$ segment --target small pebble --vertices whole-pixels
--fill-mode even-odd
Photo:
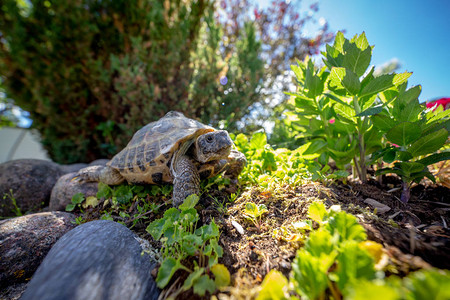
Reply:
[[[236,230],[242,235],[243,235],[245,231],[244,230],[242,226],[238,223],[236,221],[232,221],[231,223]]]

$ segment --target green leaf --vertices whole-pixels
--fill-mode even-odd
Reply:
[[[328,214],[327,212],[324,204],[320,202],[312,202],[308,209],[308,217],[315,221],[319,223],[322,223],[325,219],[326,216],[328,216]]]
[[[442,161],[446,160],[450,160],[450,152],[446,151],[447,152],[436,153],[426,157],[422,159],[417,161],[417,162],[422,164],[426,166]]]
[[[77,204],[81,204],[85,199],[85,197],[83,193],[79,192],[80,193],[77,193],[73,195],[71,200],[72,204],[76,205]]]
[[[387,285],[385,281],[375,281],[359,280],[348,287],[348,294],[346,299],[351,300],[377,300],[381,299],[386,300],[397,300],[402,299],[399,289]]]
[[[386,137],[390,142],[396,144],[400,146],[406,146],[413,142],[419,138],[421,134],[421,128],[417,124],[409,122],[404,122],[397,125],[387,132]]]
[[[307,155],[312,154],[319,153],[321,149],[322,149],[327,145],[326,141],[325,141],[321,139],[315,139],[308,143],[309,146],[306,149],[302,154],[303,155]]]
[[[74,210],[76,205],[72,203],[69,204],[68,203],[65,210],[68,211],[72,211]]]
[[[168,284],[173,275],[178,269],[182,268],[182,266],[179,261],[171,257],[168,257],[162,262],[160,267],[158,271],[157,278],[156,277],[157,286],[162,289],[163,288]]]
[[[329,76],[330,80],[329,83],[330,87],[344,88],[348,94],[352,95],[356,95],[359,91],[360,87],[360,83],[358,77],[349,69],[333,67]]]
[[[154,221],[149,224],[146,229],[147,232],[152,235],[152,236],[155,240],[159,240],[161,237],[163,233],[164,226],[166,219],[161,218]]]
[[[395,74],[393,80],[393,84],[396,86],[398,86],[402,84],[407,82],[407,80],[412,74],[412,72],[404,72],[406,73]]]
[[[330,232],[333,236],[336,232],[339,236],[339,240],[342,241],[349,240],[362,241],[366,239],[367,237],[366,233],[364,229],[358,222],[355,216],[348,214],[344,212],[339,212],[332,217],[327,224],[326,227]]]
[[[314,98],[322,94],[324,86],[324,84],[319,76],[315,75],[315,67],[312,61],[313,60],[308,60],[307,64],[307,68],[305,74],[305,88],[308,89],[307,96],[311,98]]]
[[[354,36],[356,37],[356,40],[352,40],[360,50],[364,50],[369,47],[369,44],[364,31],[358,36]]]
[[[356,124],[355,117],[355,113],[354,109],[348,106],[345,106],[339,103],[336,103],[334,107],[336,112],[339,116],[340,117],[345,118],[346,121],[352,123],[352,124]]]
[[[213,220],[210,224],[204,225],[196,230],[195,233],[201,235],[203,240],[205,241],[209,239],[214,238],[219,236],[219,229],[218,227]]]
[[[404,83],[409,77],[413,73],[404,73],[400,74],[386,74],[373,78],[362,90],[359,97],[363,97],[369,95],[377,94],[386,90],[394,86]]]
[[[215,279],[215,283],[217,287],[224,287],[230,285],[231,280],[230,278],[230,274],[227,268],[222,264],[214,264],[210,269],[211,271],[214,275]]]
[[[414,158],[415,157],[432,153],[438,150],[444,145],[447,140],[449,135],[447,129],[441,129],[437,131],[427,135],[423,136],[416,141],[408,148],[408,152],[410,152]]]
[[[112,194],[112,189],[107,184],[100,182],[98,184],[98,190],[96,196],[99,199],[103,198],[106,199],[110,198]]]
[[[410,174],[423,171],[425,167],[423,164],[416,162],[398,162],[394,165],[397,166],[406,174]]]
[[[194,234],[188,234],[182,236],[182,240],[181,245],[184,251],[191,256],[194,256],[196,252],[199,248],[202,245],[203,241],[201,237]]]
[[[303,249],[297,252],[297,255],[292,264],[293,280],[294,288],[297,293],[310,299],[319,299],[324,293],[328,284],[328,280],[327,271],[329,266],[324,264],[322,258],[318,258],[313,256],[308,252]]]
[[[421,112],[424,110],[422,106],[419,103],[417,99],[416,99],[407,104],[398,112],[395,111],[395,108],[393,112],[394,117],[396,117],[398,121],[404,121],[413,122],[419,120]]]
[[[356,116],[360,117],[365,116],[370,116],[375,115],[381,112],[383,107],[382,105],[378,105],[378,106],[371,107],[356,115]]]
[[[362,279],[371,280],[375,278],[374,260],[367,251],[360,248],[357,242],[353,241],[348,241],[340,245],[340,253],[337,257],[337,270],[334,272],[337,276],[337,285],[341,291],[345,291],[349,284],[353,284]]]
[[[407,291],[407,295],[406,299],[430,299],[443,300],[450,299],[450,274],[448,270],[442,270],[432,269],[430,270],[422,270],[411,274],[404,280]]]
[[[188,196],[179,207],[180,210],[183,211],[194,208],[197,203],[198,203],[199,199],[199,198],[196,194],[192,194]]]
[[[311,233],[305,245],[305,249],[314,256],[319,258],[323,256],[324,254],[328,256],[332,254],[335,249],[335,245],[333,243],[333,237],[328,230],[319,229],[312,232]]]
[[[258,133],[254,133],[250,141],[250,144],[251,148],[256,150],[260,149],[264,149],[264,148],[267,143],[267,138],[265,133],[263,132],[256,132]]]
[[[204,296],[206,292],[207,291],[212,294],[216,289],[216,287],[215,282],[206,275],[202,275],[195,283],[193,287],[194,293],[195,293],[200,296]]]
[[[183,286],[182,287],[183,290],[186,291],[193,287],[195,283],[205,271],[205,268],[196,267],[194,271],[191,273],[189,275],[184,282]]]
[[[365,49],[360,49],[357,44],[351,43],[347,41],[345,42],[344,46],[345,56],[344,54],[343,66],[354,73],[358,77],[362,76],[366,71],[370,64],[371,59],[372,55],[372,48],[368,46],[367,40],[364,41],[360,41],[360,47],[366,45]]]
[[[335,37],[334,43],[333,46],[335,49],[341,53],[345,52],[344,51],[343,47],[346,39],[345,38],[343,32],[339,31],[338,31]]]
[[[280,300],[285,299],[283,288],[288,285],[288,281],[284,275],[280,272],[275,270],[271,270],[265,277],[261,285],[261,289],[256,299],[257,300]]]
[[[132,190],[131,192],[131,187],[127,185],[122,185],[115,189],[114,188],[113,194],[116,198],[118,202],[122,204],[126,204],[130,202],[130,201],[133,197]]]
[[[383,155],[383,161],[387,163],[391,163],[395,160],[396,154],[396,150],[394,149],[392,149],[388,151]]]
[[[375,127],[382,132],[387,132],[393,128],[396,124],[395,120],[394,120],[387,116],[378,114],[372,117],[372,120]]]

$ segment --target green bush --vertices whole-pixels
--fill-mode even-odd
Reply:
[[[267,19],[268,11],[259,10],[257,21],[251,19],[247,5],[228,13],[236,4],[234,0],[223,1],[201,0],[195,1],[158,1],[154,0],[136,1],[73,1],[34,0],[30,1],[4,0],[0,5],[0,72],[7,97],[23,109],[30,112],[33,125],[41,134],[43,143],[52,159],[61,163],[81,162],[112,155],[125,146],[133,132],[149,122],[158,119],[170,110],[177,110],[215,126],[221,124],[230,129],[237,128],[238,121],[248,114],[252,104],[262,100],[263,69],[270,73],[273,79],[281,72],[279,56],[273,54],[263,63],[261,56],[270,49],[276,49],[276,53],[289,53],[284,58],[284,65],[293,57],[319,46],[326,37],[321,37],[308,47],[308,39],[299,38],[303,19],[295,15],[292,4],[275,5],[284,1],[275,1],[271,11],[278,19]],[[276,38],[266,30],[281,22]],[[302,49],[293,53],[284,51],[289,48]],[[261,41],[270,46],[262,48]]]

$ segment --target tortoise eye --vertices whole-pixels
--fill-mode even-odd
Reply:
[[[209,143],[213,141],[213,137],[210,135],[206,137],[207,142],[209,142]]]

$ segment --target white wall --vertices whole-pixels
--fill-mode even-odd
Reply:
[[[25,158],[30,158],[50,160],[46,152],[43,148],[39,141],[39,135],[35,132],[28,129],[16,128],[10,128],[4,127],[0,129],[0,163],[2,163],[9,160]],[[13,147],[16,147],[15,151],[14,151]]]

